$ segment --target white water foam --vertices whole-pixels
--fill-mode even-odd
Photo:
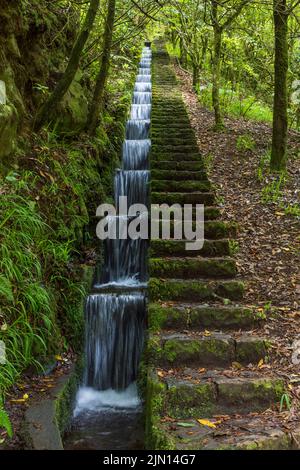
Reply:
[[[74,412],[74,417],[76,417],[83,412],[90,411],[97,412],[106,410],[119,412],[120,409],[127,410],[135,410],[140,406],[141,402],[138,396],[136,384],[132,383],[125,391],[118,391],[110,389],[104,391],[100,391],[87,387],[80,388],[77,394],[76,401],[76,406]]]

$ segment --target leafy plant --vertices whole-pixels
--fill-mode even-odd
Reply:
[[[4,428],[6,430],[7,434],[10,438],[13,436],[13,432],[10,420],[8,415],[3,408],[2,409],[0,404],[0,428]]]
[[[286,393],[284,393],[281,398],[280,403],[280,412],[282,412],[285,407],[288,410],[290,410],[292,405],[291,403],[290,396]]]
[[[254,140],[251,135],[247,134],[246,134],[238,137],[236,143],[237,150],[244,152],[245,151],[253,151],[254,149],[256,144]]]

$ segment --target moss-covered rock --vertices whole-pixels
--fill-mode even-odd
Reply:
[[[15,148],[17,135],[18,120],[18,116],[16,108],[12,104],[8,105],[0,104],[0,164],[3,163],[3,158],[8,156],[12,153]]]
[[[87,122],[88,112],[88,100],[84,90],[80,83],[81,75],[79,72],[76,76],[69,89],[62,100],[59,107],[57,124],[58,128],[61,132],[74,133],[81,129],[85,126]]]

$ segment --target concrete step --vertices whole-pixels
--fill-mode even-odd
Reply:
[[[178,301],[197,302],[212,300],[217,300],[228,299],[234,301],[238,301],[242,299],[244,294],[244,283],[236,280],[201,280],[187,280],[175,279],[163,280],[159,278],[151,278],[149,282],[149,294],[152,302],[161,301],[170,301],[174,302]]]
[[[180,331],[189,330],[194,330],[206,328],[216,328],[221,330],[228,329],[240,329],[253,327],[257,327],[265,318],[264,314],[253,307],[248,307],[233,305],[224,306],[220,304],[215,305],[191,303],[167,302],[158,302],[156,303],[150,303],[148,309],[149,327],[152,331],[169,330],[176,330]]]
[[[159,278],[168,279],[175,277],[185,279],[195,279],[203,277],[216,278],[231,278],[236,276],[237,272],[235,260],[230,258],[190,258],[186,257],[184,258],[151,258],[149,264],[150,276]]]

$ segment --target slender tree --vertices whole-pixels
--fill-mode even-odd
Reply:
[[[224,31],[229,28],[234,21],[239,16],[243,8],[252,0],[241,0],[235,3],[235,5],[220,13],[219,12],[219,8],[224,6],[227,7],[226,2],[220,4],[219,0],[211,0],[211,18],[214,36],[213,41],[213,59],[212,64],[213,78],[212,99],[215,116],[215,123],[216,129],[222,129],[224,126],[220,105],[220,95],[219,91],[220,87],[220,73],[221,63],[222,41],[222,36]]]
[[[287,77],[288,69],[288,15],[287,0],[273,0],[273,12],[274,24],[275,42],[274,93],[273,116],[273,132],[271,158],[271,169],[277,171],[281,170],[285,167],[286,161],[288,126],[288,115],[287,111],[288,105]]]
[[[107,15],[105,23],[104,39],[103,44],[103,53],[99,72],[97,78],[89,115],[87,126],[90,134],[93,135],[97,127],[98,120],[101,119],[101,115],[104,105],[104,92],[108,76],[111,53],[116,7],[116,0],[109,0],[108,3]]]
[[[75,76],[78,69],[83,50],[93,26],[98,11],[100,0],[90,0],[89,7],[81,30],[77,38],[71,53],[67,67],[62,77],[57,84],[54,90],[38,112],[34,124],[34,129],[37,131],[45,124],[50,121],[56,108],[69,88]]]

